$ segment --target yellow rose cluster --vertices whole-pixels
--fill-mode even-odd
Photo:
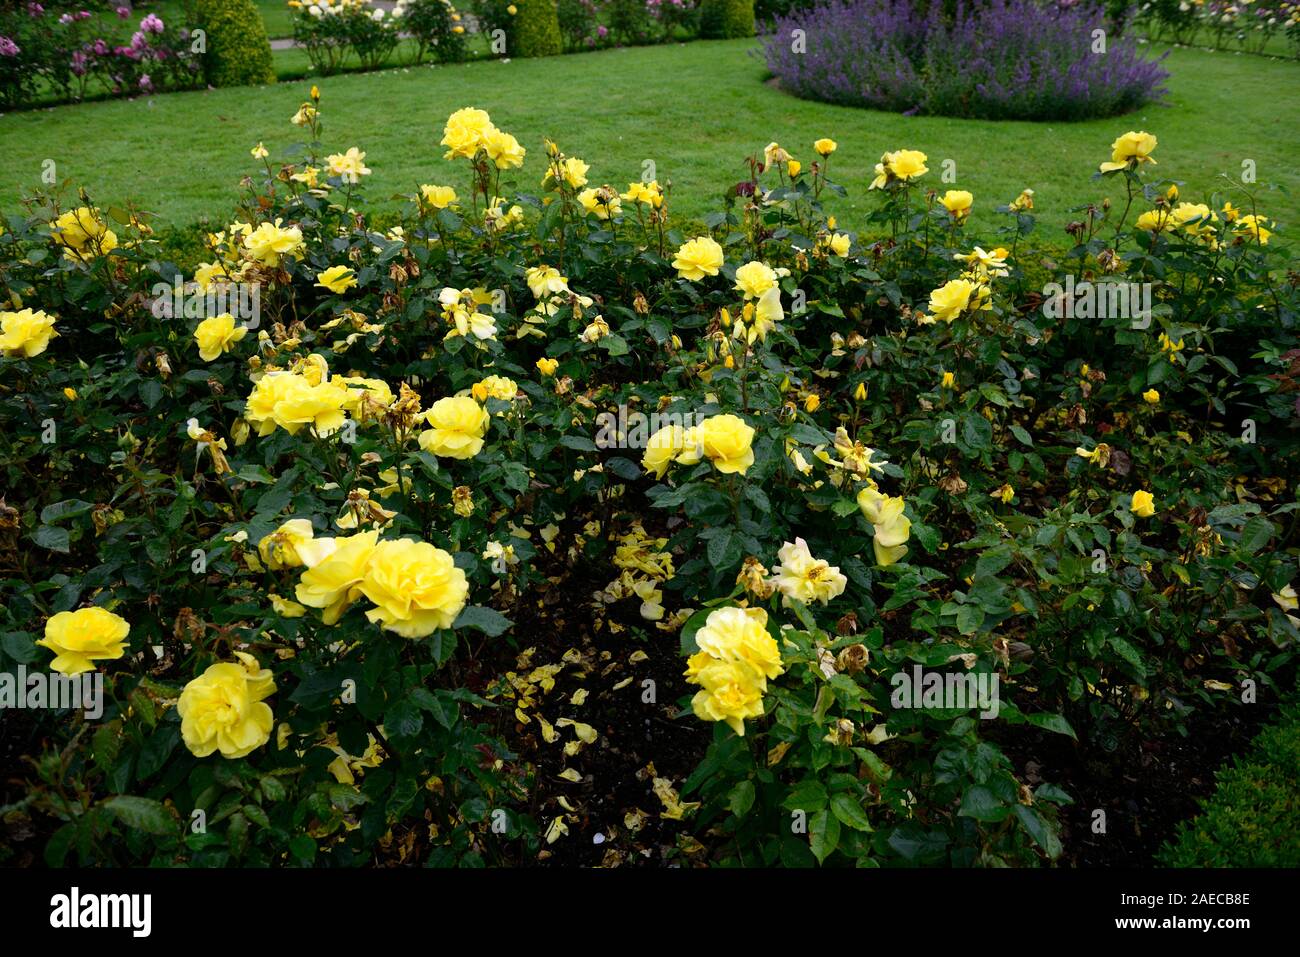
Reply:
[[[520,168],[527,152],[512,135],[498,129],[492,122],[488,113],[482,110],[470,107],[457,110],[447,119],[441,145],[448,147],[445,159],[465,158],[473,161],[482,151],[500,169]]]
[[[400,539],[379,541],[377,529],[346,536],[316,538],[309,520],[293,519],[257,543],[261,559],[273,570],[304,567],[294,595],[301,605],[322,610],[322,622],[333,626],[361,596],[375,605],[365,613],[369,620],[406,638],[420,638],[452,625],[466,604],[469,588],[467,578],[448,552],[422,541]]]
[[[711,612],[694,637],[699,651],[689,658],[685,676],[689,682],[702,688],[692,699],[692,710],[703,720],[724,721],[739,735],[744,736],[744,719],[761,717],[764,713],[763,698],[769,680],[775,679],[784,672],[777,643],[767,630],[767,613],[761,608],[724,607]]]
[[[709,459],[717,470],[725,474],[744,474],[754,462],[752,443],[755,430],[739,417],[731,414],[722,414],[706,418],[697,426],[685,428],[680,425],[666,426],[650,436],[642,461],[643,467],[655,474],[656,478],[662,479],[671,464],[693,465],[705,458]]]
[[[108,226],[100,211],[92,207],[81,207],[60,215],[53,223],[51,230],[55,243],[64,249],[65,256],[72,259],[87,259],[106,255],[118,246],[118,237]]]
[[[325,359],[316,353],[300,361],[292,368],[265,371],[257,380],[246,402],[244,418],[262,436],[270,435],[278,426],[293,435],[309,426],[318,436],[327,436],[339,430],[349,416],[359,420],[370,419],[377,411],[390,407],[394,401],[392,390],[381,380],[358,377],[331,376]]]

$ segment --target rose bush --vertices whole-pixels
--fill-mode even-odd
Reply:
[[[1004,224],[989,236],[969,233],[969,210],[990,200],[936,186],[925,154],[886,143],[862,220],[842,224],[822,209],[837,163],[868,148],[823,137],[803,151],[768,143],[718,211],[699,224],[673,218],[671,182],[631,182],[550,142],[524,145],[474,107],[450,115],[426,182],[388,222],[366,215],[366,176],[383,158],[323,145],[328,111],[316,90],[293,118],[311,145],[291,163],[260,143],[239,207],[197,262],[172,263],[141,211],[53,193],[8,216],[0,242],[0,444],[7,491],[0,503],[0,665],[103,674],[104,716],[30,713],[22,815],[41,834],[48,862],[256,864],[517,863],[545,854],[581,824],[582,772],[628,729],[582,721],[587,695],[618,695],[702,738],[703,759],[688,780],[653,779],[683,859],[741,864],[1027,864],[1060,856],[1065,789],[1020,770],[1025,743],[1060,734],[1101,755],[1136,736],[1180,733],[1194,716],[1230,713],[1295,673],[1298,293],[1284,234],[1251,190],[1184,198],[1154,134],[1129,131],[1081,171],[1122,183],[1126,202],[1080,208],[1064,243],[1038,244],[1031,187],[997,206]],[[635,651],[679,648],[682,695],[653,706],[589,651],[591,634]],[[898,697],[913,669],[1001,688],[992,707]],[[1150,310],[1093,309],[1081,289],[1147,284]],[[255,286],[259,311],[208,310],[205,295]],[[538,779],[542,755],[563,752],[560,791]],[[563,701],[550,693],[563,673],[584,684]]]

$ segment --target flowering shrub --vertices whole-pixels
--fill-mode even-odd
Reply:
[[[445,63],[463,61],[467,56],[464,28],[461,15],[449,0],[409,0],[400,23],[402,29],[416,39],[419,45],[417,62],[422,62],[427,53],[432,55],[436,61]]]
[[[1208,45],[1216,49],[1230,49],[1256,53],[1263,53],[1274,37],[1281,35],[1288,39],[1294,55],[1300,55],[1300,4],[1278,0],[1244,3],[1221,0],[1148,0],[1137,7],[1137,14],[1153,40],[1189,44],[1194,43]]]
[[[677,858],[743,864],[1028,864],[1062,855],[1071,796],[1055,781],[1024,776],[1025,749],[1064,735],[1090,755],[1185,730],[1191,716],[1229,713],[1295,674],[1298,291],[1279,225],[1244,187],[1223,196],[1181,197],[1154,134],[1131,130],[1082,170],[1123,184],[1125,203],[1080,209],[1064,248],[1036,247],[1033,189],[997,206],[1004,224],[986,236],[970,233],[971,192],[936,188],[926,154],[900,146],[882,154],[862,221],[842,225],[821,208],[839,162],[860,162],[865,146],[820,138],[798,156],[775,142],[751,156],[725,207],[687,231],[672,216],[668,182],[631,181],[548,142],[526,146],[475,107],[452,112],[442,130],[443,159],[390,223],[367,216],[366,178],[383,157],[323,145],[327,109],[316,90],[291,119],[310,143],[288,163],[258,143],[247,193],[200,263],[166,262],[147,217],[132,209],[41,196],[0,234],[0,455],[7,491],[0,503],[0,666],[100,679],[102,709],[33,710],[25,798],[14,814],[39,822],[46,860],[172,864],[514,863],[555,854],[587,824],[585,779],[655,717],[698,744],[695,770],[634,769],[655,809],[599,814],[613,864],[653,816]],[[1145,291],[1130,314],[1112,306],[1133,286]]]
[[[9,108],[29,106],[39,101],[81,100],[88,96],[149,94],[158,91],[191,88],[202,84],[201,60],[193,50],[189,29],[166,23],[154,13],[143,15],[131,28],[131,8],[118,6],[117,16],[122,25],[122,34],[101,35],[90,10],[71,8],[62,12],[35,2],[23,2],[0,11],[0,105]]]
[[[403,30],[407,2],[400,0],[391,11],[374,5],[371,0],[288,0],[288,5],[296,10],[293,25],[295,41],[306,51],[313,66],[322,73],[329,74],[336,72],[350,55],[355,56],[364,69],[376,69],[386,64],[396,48]],[[422,41],[421,56],[426,47]]]
[[[800,97],[902,112],[994,119],[1078,119],[1123,113],[1161,95],[1165,70],[1138,55],[1135,40],[1110,37],[1102,48],[1094,31],[1105,27],[1101,9],[1083,3],[1061,8],[1028,0],[990,0],[978,3],[957,2],[951,19],[944,14],[943,5],[882,0],[827,0],[810,9],[776,17],[764,39],[767,64],[786,90]]]

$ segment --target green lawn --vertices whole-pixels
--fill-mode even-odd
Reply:
[[[976,194],[976,225],[993,223],[992,207],[1013,198],[1025,185],[1036,189],[1039,216],[1055,227],[1070,219],[1068,208],[1118,187],[1089,180],[1115,136],[1129,129],[1148,129],[1160,137],[1158,172],[1185,182],[1183,198],[1200,197],[1215,188],[1219,174],[1239,175],[1244,158],[1256,161],[1259,183],[1280,183],[1292,192],[1265,194],[1261,207],[1284,224],[1296,221],[1300,147],[1300,64],[1253,57],[1177,49],[1166,62],[1172,74],[1168,106],[1151,106],[1127,117],[1076,124],[996,123],[887,114],[799,101],[764,83],[765,70],[748,40],[614,50],[539,60],[492,61],[321,79],[326,141],[340,150],[356,145],[368,152],[370,198],[379,205],[425,181],[465,186],[465,165],[443,162],[438,144],[445,116],[462,105],[482,107],[531,150],[519,186],[532,191],[541,173],[538,157],[545,134],[592,164],[591,179],[621,186],[638,177],[644,160],[654,160],[660,180],[672,180],[674,212],[696,218],[717,207],[717,194],[744,175],[743,156],[776,139],[805,161],[812,160],[811,141],[823,135],[839,140],[832,176],[851,191],[837,209],[845,226],[853,228],[877,159],[886,149],[917,148],[929,154],[934,186],[945,158],[956,161],[957,183]],[[0,183],[0,208],[12,211],[21,193],[38,187],[44,159],[55,159],[59,176],[85,186],[98,204],[133,199],[173,224],[191,223],[207,215],[220,222],[232,204],[239,176],[257,171],[248,149],[261,139],[275,152],[301,139],[288,120],[308,92],[307,80],[265,88],[227,89],[77,105],[0,117],[6,176]]]

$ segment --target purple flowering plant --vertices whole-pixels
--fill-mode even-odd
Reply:
[[[785,90],[802,98],[907,113],[986,119],[1073,120],[1121,114],[1160,97],[1168,74],[1159,62],[1140,55],[1135,39],[1108,35],[1103,8],[1085,3],[1048,4],[1027,0],[960,0],[945,13],[945,4],[903,0],[823,0],[812,7],[777,17],[765,27],[763,44],[767,65]]]

